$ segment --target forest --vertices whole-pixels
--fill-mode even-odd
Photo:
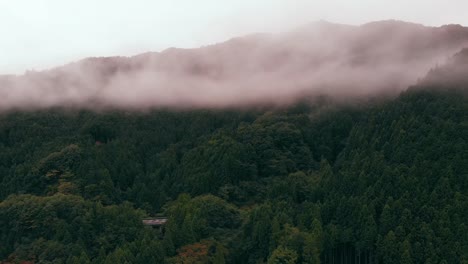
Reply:
[[[143,113],[113,112],[99,114],[83,111],[64,113],[58,109],[39,112],[20,112],[4,114],[0,120],[0,259],[8,263],[468,263],[468,101],[465,92],[457,90],[411,89],[394,99],[373,104],[335,105],[326,100],[312,104],[301,104],[283,109],[167,111],[161,110]],[[153,216],[168,216],[168,223],[161,229],[144,226],[141,219]]]
[[[422,83],[393,98],[340,103],[324,98],[302,102],[286,107],[261,107],[245,109],[154,110],[142,112],[113,111],[97,112],[60,109],[33,111],[12,111],[0,115],[0,263],[269,263],[328,263],[337,264],[404,263],[468,263],[468,99],[465,87],[456,82],[449,85]],[[162,216],[169,220],[162,228],[143,226],[142,219]],[[433,74],[444,75],[444,69],[434,69]]]

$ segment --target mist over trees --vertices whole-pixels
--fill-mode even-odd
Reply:
[[[468,263],[468,52],[464,49],[448,59],[446,64],[435,66],[415,84],[392,97],[353,99],[324,94],[320,96],[304,96],[287,104],[260,104],[246,108],[201,104],[201,108],[170,107],[137,111],[133,108],[105,108],[83,107],[80,101],[64,100],[62,91],[72,99],[75,91],[67,86],[49,87],[48,81],[40,83],[45,73],[30,73],[40,93],[52,91],[58,95],[30,106],[36,94],[25,97],[10,92],[5,99],[19,105],[4,105],[0,120],[0,263],[337,263]],[[320,25],[321,29],[329,27],[346,36],[356,31],[370,33],[383,29],[396,30],[408,38],[416,32],[455,37],[465,30],[457,26],[434,28],[391,22],[381,22],[357,28],[330,24]],[[180,51],[168,51],[160,54],[146,54],[139,58],[89,59],[78,64],[89,63],[102,82],[111,82],[116,72],[134,69],[126,62],[154,56],[168,56],[180,62],[180,71],[186,71],[184,60],[176,55]],[[167,223],[159,228],[144,226],[142,219],[167,216]],[[445,50],[444,41],[429,43],[430,51]],[[23,77],[1,78],[0,90],[10,87],[12,80]],[[369,62],[356,58],[356,64],[379,65],[379,55]],[[236,39],[232,45],[242,50],[245,39]],[[421,43],[404,42],[405,45],[420,47]],[[364,45],[362,53],[376,51]],[[89,96],[88,104],[101,102]],[[222,49],[224,43],[206,49]],[[254,38],[272,38],[261,34]]]
[[[463,263],[467,262],[468,162],[468,106],[465,88],[436,89],[432,86],[417,86],[403,93],[396,99],[381,103],[337,107],[326,100],[313,105],[303,104],[281,109],[234,110],[154,111],[146,113],[115,112],[102,114],[84,111],[65,114],[52,110],[29,113],[20,112],[3,115],[0,120],[0,258],[9,262],[31,261],[39,263]],[[152,215],[164,215],[169,219],[163,230],[143,226],[141,220]]]
[[[152,52],[130,57],[90,58],[45,71],[37,72],[32,71],[20,76],[0,77],[0,111],[9,111],[17,109],[46,109],[50,107],[62,107],[95,110],[121,109],[132,110],[169,108],[176,109],[241,107],[261,104],[288,105],[305,96],[317,97],[325,95],[338,99],[354,97],[361,98],[383,94],[395,96],[424,76],[428,70],[437,64],[443,64],[447,58],[468,45],[468,29],[458,25],[448,25],[436,28],[397,21],[380,21],[357,26],[340,25],[322,21],[309,24],[292,31],[278,34],[256,34],[231,39],[225,42],[194,49],[181,49],[173,48],[160,52]]]

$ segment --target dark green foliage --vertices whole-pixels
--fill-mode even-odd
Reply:
[[[156,111],[145,113],[98,113],[83,112],[62,114],[54,110],[32,113],[11,113],[0,116],[0,259],[15,262],[28,260],[40,263],[468,263],[468,98],[457,90],[438,91],[413,88],[395,99],[380,103],[349,107],[323,102],[313,106],[302,104],[292,108],[243,111],[215,111],[201,110],[185,112]],[[155,214],[163,214],[170,219],[163,229],[144,227],[141,219]]]

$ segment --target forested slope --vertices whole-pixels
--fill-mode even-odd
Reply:
[[[109,262],[182,262],[184,258],[206,262],[255,263],[260,260],[278,264],[280,258],[305,263],[408,263],[458,263],[468,260],[468,213],[468,101],[462,92],[413,89],[384,104],[334,108],[324,111],[322,107],[299,106],[287,109],[240,111],[211,111],[131,113],[93,113],[87,112],[60,114],[57,110],[34,113],[11,113],[2,117],[0,123],[0,177],[1,181],[0,226],[0,255],[2,259],[60,263]],[[165,233],[143,227],[140,219],[160,212],[170,218]]]
[[[429,77],[419,85],[390,100],[342,105],[325,100],[282,108],[262,108],[246,110],[214,110],[130,112],[108,112],[64,111],[59,109],[36,112],[5,112],[0,118],[0,259],[10,262],[32,261],[38,263],[358,263],[468,263],[468,102],[465,86],[460,82],[445,86],[428,81]],[[169,220],[163,231],[143,226],[141,219],[155,215],[166,215]]]

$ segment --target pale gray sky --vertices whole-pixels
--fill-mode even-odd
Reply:
[[[17,73],[32,69],[39,70],[73,61],[84,57],[95,56],[131,55],[149,51],[159,51],[169,47],[195,47],[222,41],[231,37],[256,32],[275,32],[287,30],[306,23],[322,19],[334,22],[357,25],[371,21],[387,19],[396,19],[436,26],[444,24],[455,23],[468,25],[468,0],[462,0],[73,0],[0,0],[0,74]]]

